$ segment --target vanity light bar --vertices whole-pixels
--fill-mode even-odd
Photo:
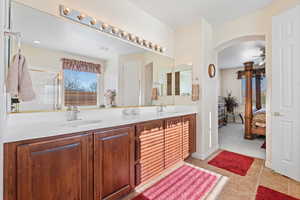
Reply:
[[[120,29],[118,27],[112,26],[94,18],[90,16],[84,14],[79,11],[72,9],[62,5],[60,5],[60,15],[63,17],[76,22],[90,27],[103,32],[119,38],[139,45],[158,52],[163,53],[164,53],[166,49],[152,42],[143,39],[143,38],[136,36],[133,34]]]

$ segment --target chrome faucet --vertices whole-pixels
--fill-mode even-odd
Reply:
[[[72,105],[68,106],[67,111],[67,116],[66,114],[67,118],[67,121],[73,121],[78,120],[78,113],[80,112],[78,106],[70,106]]]
[[[164,112],[164,110],[167,106],[161,103],[157,108],[157,112],[159,113]]]

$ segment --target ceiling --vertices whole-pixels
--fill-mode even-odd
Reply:
[[[137,6],[166,24],[174,28],[181,25],[188,24],[198,20],[202,17],[206,18],[210,23],[215,24],[224,22],[241,16],[252,12],[256,10],[264,7],[274,0],[187,0],[145,0],[129,0]]]
[[[22,42],[36,46],[62,51],[94,58],[109,59],[117,55],[124,55],[132,53],[136,53],[145,51],[144,49],[137,47],[108,35],[76,23],[70,22],[60,18],[14,2],[12,4],[12,13],[11,22],[12,30],[16,32],[21,32],[22,36]],[[39,44],[34,44],[34,41],[39,41]]]
[[[219,51],[218,58],[218,64],[219,68],[223,69],[232,68],[242,67],[245,62],[249,61],[253,61],[256,63],[254,64],[259,64],[262,60],[262,59],[258,57],[256,57],[261,55],[261,49],[265,47],[265,41],[249,41],[245,42],[242,42],[238,44],[226,48],[220,52]]]

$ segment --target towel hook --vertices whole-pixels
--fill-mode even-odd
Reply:
[[[15,37],[17,41],[18,52],[20,55],[21,51],[21,33],[19,32],[13,32],[9,30],[8,31],[4,31],[4,35],[6,36]]]

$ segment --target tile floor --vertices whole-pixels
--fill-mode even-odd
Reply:
[[[258,186],[262,185],[269,188],[289,195],[300,199],[300,183],[288,178],[278,174],[265,167],[264,166],[264,160],[256,158],[248,172],[246,176],[240,176],[225,170],[207,164],[208,161],[216,155],[216,154],[210,158],[204,161],[199,160],[191,158],[188,159],[187,162],[203,168],[207,169],[225,176],[229,177],[229,180],[223,189],[219,196],[218,200],[255,200],[256,192]]]
[[[218,200],[255,200],[257,188],[261,185],[277,191],[291,196],[300,199],[300,183],[281,175],[276,173],[269,169],[264,166],[264,159],[255,158],[253,163],[246,176],[242,176],[235,174],[223,169],[218,168],[208,164],[208,161],[218,154],[222,150],[220,150],[206,160],[200,160],[192,158],[187,159],[186,162],[191,164],[211,171],[227,177],[229,178],[228,181],[222,190],[217,199]],[[132,193],[122,200],[129,200],[138,193]],[[144,189],[148,187],[149,186],[145,186]]]
[[[257,138],[253,140],[248,140],[244,139],[244,128],[242,124],[234,123],[230,123],[225,126],[219,129],[219,140],[220,148],[223,149],[237,153],[257,158],[265,159],[266,155],[266,153],[265,149],[262,149],[261,146],[264,142],[264,138]]]

